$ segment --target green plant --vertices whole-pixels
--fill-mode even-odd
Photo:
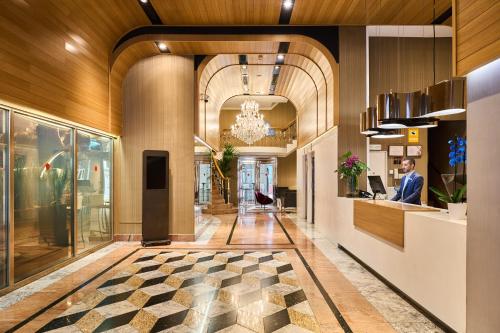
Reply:
[[[456,190],[450,195],[434,187],[429,187],[429,191],[430,190],[437,196],[438,200],[439,200],[445,203],[460,203],[464,201],[464,196],[466,192],[466,185],[465,185],[459,189]]]
[[[221,171],[225,177],[228,177],[229,173],[231,170],[231,163],[234,158],[236,154],[236,150],[233,145],[229,144],[225,144],[221,160],[220,159],[219,164]]]

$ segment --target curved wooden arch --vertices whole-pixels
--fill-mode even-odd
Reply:
[[[123,40],[115,48],[109,62],[110,102],[109,108],[110,116],[110,127],[114,133],[120,134],[121,130],[121,83],[128,69],[136,62],[143,58],[160,54],[153,42],[160,39],[164,41],[183,42],[204,43],[209,46],[212,41],[218,42],[241,43],[252,42],[247,45],[260,45],[254,43],[269,43],[290,42],[289,56],[285,64],[290,66],[294,65],[308,71],[317,68],[320,75],[314,74],[313,79],[316,85],[317,100],[315,104],[321,111],[316,110],[316,134],[320,134],[337,123],[338,115],[338,89],[338,65],[333,55],[323,44],[311,37],[300,35],[217,35],[159,34],[139,35]],[[210,53],[218,55],[217,49],[212,48],[207,53],[209,57],[203,60],[198,68],[198,92],[205,85],[203,73],[209,69],[215,59],[221,59],[216,56],[210,57]],[[203,133],[207,130],[206,126],[200,126],[211,122],[206,115],[201,115],[197,112],[195,130],[199,136],[207,141],[211,141]],[[239,49],[245,54],[253,54],[252,49],[245,50]],[[200,101],[197,105],[199,110],[204,104]],[[238,57],[234,53],[232,57]]]

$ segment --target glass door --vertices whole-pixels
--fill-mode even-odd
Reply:
[[[14,163],[13,167],[14,179],[14,281],[16,282],[51,267],[55,264],[71,257],[72,253],[73,174],[73,161],[74,157],[73,132],[71,128],[56,125],[30,117],[14,113],[13,118],[14,142]]]
[[[8,207],[7,194],[9,189],[8,184],[8,139],[9,135],[8,114],[7,110],[0,109],[0,289],[8,285],[8,223],[7,225]]]
[[[259,163],[259,188],[261,193],[269,197],[274,199],[274,167],[273,163]]]
[[[77,253],[83,252],[101,244],[111,241],[112,237],[111,218],[111,190],[112,156],[112,139],[88,133],[84,131],[77,130],[77,162],[78,166],[76,171],[77,179],[76,216],[77,224],[76,235]]]
[[[244,161],[238,160],[238,167],[239,173],[238,172],[239,195],[239,202],[244,205],[252,203],[255,203],[255,197],[254,193],[255,187],[256,169],[256,165],[255,161]]]
[[[199,162],[198,165],[198,202],[201,204],[206,204],[210,203],[211,199],[210,195],[211,193],[211,164],[208,162]]]

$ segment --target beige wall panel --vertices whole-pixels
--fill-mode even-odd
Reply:
[[[500,289],[498,285],[500,278],[500,262],[499,258],[500,250],[500,208],[498,196],[498,189],[500,185],[500,179],[494,170],[500,161],[500,132],[497,127],[500,122],[500,64],[498,60],[478,71],[470,74],[467,79],[469,101],[467,107],[467,205],[467,280],[466,298],[467,316],[466,320],[467,332],[500,332]]]
[[[359,114],[366,109],[366,48],[365,27],[340,27],[340,59],[339,63],[340,69],[340,110],[338,132],[338,152],[340,156],[349,151],[359,156],[362,160],[366,162],[366,138],[359,133]],[[339,181],[339,195],[345,195],[347,188],[346,181]],[[359,179],[359,185],[360,189],[366,189],[366,180],[363,174]]]
[[[456,63],[458,75],[464,75],[481,66],[500,57],[500,2],[495,0],[456,0],[456,6],[455,10],[456,20],[455,32],[456,40]]]
[[[114,44],[123,33],[137,26],[147,24],[148,21],[135,0],[111,0],[103,2],[98,0],[80,1],[61,0],[57,1],[47,1],[28,0],[24,1],[0,1],[0,34],[2,38],[0,45],[0,56],[2,63],[0,70],[0,99],[24,107],[32,108],[68,120],[109,132],[114,132],[110,125],[108,89],[108,57]],[[65,43],[70,43],[74,48],[73,53],[65,50]]]
[[[277,183],[279,187],[287,187],[291,189],[297,189],[297,155],[295,151],[286,157],[279,157],[277,160],[278,165],[277,170]]]
[[[117,233],[140,232],[137,225],[141,222],[142,206],[142,151],[150,149],[155,150],[168,150],[170,154],[170,191],[169,206],[170,234],[179,235],[194,235],[194,217],[193,213],[194,197],[194,167],[187,167],[194,165],[193,123],[194,119],[194,75],[192,58],[172,55],[160,55],[142,60],[131,68],[125,79],[123,86],[123,103],[124,117],[119,166],[119,179],[115,178],[115,182],[120,184],[119,194],[121,199],[116,205],[116,209],[120,211]]]

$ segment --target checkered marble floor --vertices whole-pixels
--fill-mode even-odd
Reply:
[[[145,253],[81,300],[42,328],[41,332],[258,332],[319,332],[319,326],[305,295],[285,252],[231,251],[204,252],[200,251],[158,251]]]

